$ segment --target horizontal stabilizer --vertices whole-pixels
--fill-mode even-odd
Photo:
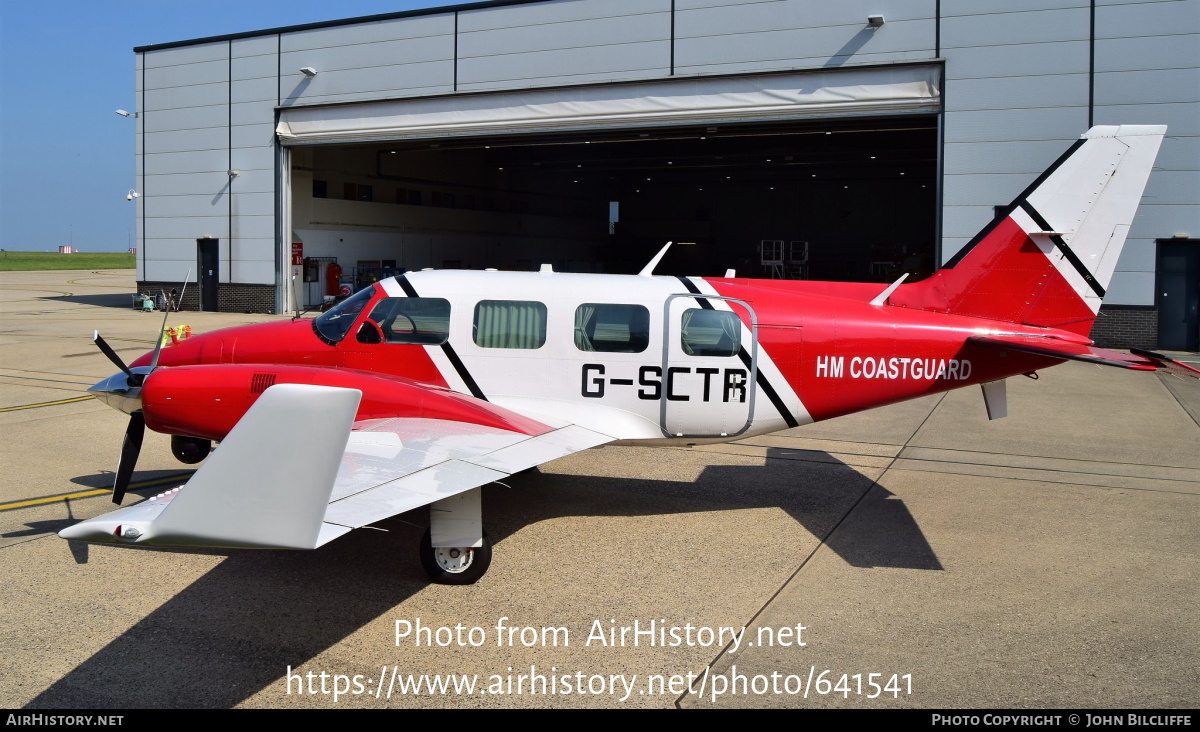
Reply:
[[[966,342],[980,346],[1010,350],[1061,359],[1079,361],[1136,370],[1147,370],[1151,371],[1167,368],[1166,364],[1156,359],[1137,354],[1129,354],[1066,341],[1054,338],[1016,335],[970,336]],[[1171,361],[1192,371],[1200,379],[1200,373],[1188,366]]]
[[[1161,353],[1139,349],[1131,348],[1133,354],[1152,360],[1158,365],[1159,369],[1174,375],[1200,379],[1200,370],[1188,364]]]

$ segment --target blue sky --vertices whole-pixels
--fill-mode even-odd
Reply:
[[[456,4],[450,0],[349,0],[342,2],[307,0],[206,0],[202,3],[173,0],[0,0],[0,249],[40,251],[71,243],[83,251],[125,251],[134,230],[134,209],[124,196],[134,185],[134,121],[113,113],[118,108],[134,111],[134,47],[313,22]]]

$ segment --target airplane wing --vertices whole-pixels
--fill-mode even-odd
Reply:
[[[1004,349],[1061,359],[1079,361],[1136,370],[1162,370],[1176,375],[1200,378],[1200,370],[1164,354],[1131,348],[1132,353],[1124,353],[1057,339],[1018,335],[989,335],[985,336],[972,336],[967,339],[968,343],[989,348]]]
[[[479,487],[538,464],[612,441],[613,437],[570,424],[532,434],[450,420],[397,418],[353,422],[362,393],[356,389],[300,384],[281,384],[268,388],[185,486],[66,528],[59,535],[66,539],[126,545],[314,549],[356,528]]]

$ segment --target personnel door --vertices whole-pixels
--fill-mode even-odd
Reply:
[[[662,373],[662,388],[660,396],[660,426],[665,436],[685,438],[725,438],[743,433],[749,428],[755,400],[755,371],[757,364],[757,317],[746,302],[730,298],[678,294],[670,296],[664,306]]]
[[[1200,350],[1200,242],[1193,240],[1159,240],[1158,285],[1159,322],[1158,347],[1162,349],[1190,351]]]
[[[219,274],[219,240],[212,238],[197,239],[197,253],[199,273],[200,293],[200,310],[214,312],[218,311]]]

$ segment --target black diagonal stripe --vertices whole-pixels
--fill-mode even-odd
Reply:
[[[1097,295],[1102,298],[1105,296],[1105,290],[1095,278],[1086,266],[1060,236],[1051,234],[1050,239]],[[1028,214],[1043,231],[1053,231],[1051,224],[1027,201],[1020,202],[1020,208]]]
[[[788,427],[795,427],[799,424],[778,394],[761,371],[756,368],[755,373],[755,382],[758,387],[768,398],[783,418]],[[751,369],[752,359],[745,347],[740,347],[738,356],[748,371]],[[687,277],[678,277],[691,294],[701,295],[700,290]],[[711,303],[703,297],[696,297],[699,303],[703,309],[714,309]]]
[[[690,279],[680,276],[682,277],[677,277],[689,292],[696,295],[701,295],[701,292],[695,284],[690,281]],[[701,297],[697,297],[696,299],[699,305],[704,309],[713,310],[714,308],[710,302],[705,298]]]
[[[776,391],[771,385],[761,370],[756,370],[756,385],[767,396],[784,420],[788,427],[795,427],[799,424]],[[749,371],[751,365],[751,356],[744,347],[739,350],[738,356]]]
[[[987,226],[982,230],[962,248],[945,264],[942,268],[953,268],[980,242],[988,235],[1032,194],[1047,178],[1067,161],[1088,139],[1080,138],[1073,143],[1065,152],[1016,198]]]
[[[441,344],[443,352],[472,395],[476,398],[487,401],[486,397],[449,342]],[[395,279],[407,296],[414,298],[419,296],[409,280],[403,275],[398,275]]]

